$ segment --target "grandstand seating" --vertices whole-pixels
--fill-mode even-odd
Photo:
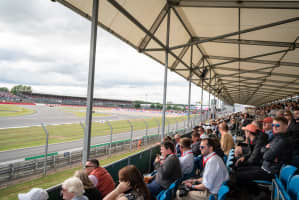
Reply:
[[[157,200],[171,200],[175,198],[176,194],[176,192],[180,183],[181,183],[182,179],[177,179],[179,180],[174,181],[167,189],[160,192],[157,197]]]
[[[291,199],[292,200],[299,200],[299,175],[296,175],[292,177],[290,181],[288,190],[287,191]]]
[[[286,166],[282,168],[280,172],[280,176],[279,178],[283,185],[286,189],[287,190],[288,190],[289,184],[292,177],[295,173],[297,169],[295,166],[290,165],[286,165]]]
[[[227,195],[229,191],[229,187],[224,183],[220,188],[217,195],[217,200],[224,200],[226,199],[226,195]],[[216,200],[216,199],[214,195],[210,195],[209,198],[209,200]]]
[[[273,187],[272,195],[272,199],[277,199],[275,198],[281,199],[280,197],[285,198],[283,199],[288,199],[289,197],[288,193],[286,192],[288,189],[289,183],[292,177],[295,173],[297,169],[297,168],[291,165],[286,165],[288,166],[285,166],[281,169],[279,179],[276,174],[275,178],[272,183],[272,189]]]

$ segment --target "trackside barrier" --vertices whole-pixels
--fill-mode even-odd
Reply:
[[[45,155],[39,155],[35,156],[27,157],[22,161],[17,162],[8,164],[4,164],[0,165],[0,185],[7,184],[7,182],[32,175],[44,173],[46,171],[51,170],[55,170],[59,168],[72,165],[81,161],[82,151],[80,150],[75,150],[71,152],[66,152],[60,153],[56,152],[47,154],[47,159],[46,165],[43,165]],[[126,150],[130,147],[130,150],[137,148],[144,145],[152,144],[155,142],[160,141],[160,124],[157,119],[158,133],[156,128],[149,129],[145,121],[145,130],[137,130],[132,133],[134,136],[132,143],[130,142],[131,140],[126,138],[122,140],[112,141],[112,131],[117,131],[118,127],[110,127],[110,141],[104,143],[91,146],[91,156],[98,157]],[[170,127],[174,127],[171,131],[167,132],[167,135],[172,135],[178,133],[182,133],[188,129],[183,126],[183,122],[179,123],[177,121]],[[114,139],[118,137],[118,135],[113,135]],[[195,116],[194,121],[199,118]],[[124,137],[123,135],[119,135],[120,138]],[[50,136],[53,133],[49,132]],[[80,129],[76,130],[80,132]]]
[[[0,183],[4,184],[3,183],[36,174],[40,174],[43,173],[44,167],[44,155],[34,156],[25,158],[25,161],[0,166]],[[82,150],[78,150],[71,152],[65,152],[61,154],[57,154],[59,152],[49,153],[47,157],[47,170],[51,170],[68,166],[78,163],[82,160]],[[98,157],[102,156],[109,155],[110,143],[100,144],[91,146],[90,156],[94,157]],[[130,139],[115,141],[111,143],[111,152],[114,153],[129,150],[130,144]],[[157,135],[152,135],[148,136],[148,141],[150,145],[160,140],[160,136],[156,134]],[[135,139],[132,143],[134,149],[137,148],[139,139]],[[145,143],[146,137],[141,138],[143,144]]]
[[[60,153],[56,152],[47,154],[46,159],[46,166],[45,164],[45,155],[40,155],[28,157],[21,161],[13,163],[0,165],[0,185],[5,185],[11,181],[26,177],[33,175],[41,174],[50,170],[54,170],[81,162],[82,158],[82,150],[75,150],[70,152],[68,151]],[[129,150],[130,148],[134,149],[139,148],[144,145],[152,144],[156,142],[161,140],[160,129],[160,124],[158,120],[156,120],[158,127],[149,129],[147,125],[145,130],[137,130],[133,132],[134,136],[132,143],[130,139],[125,139],[116,141],[112,141],[110,135],[110,141],[102,144],[92,145],[91,148],[91,156],[96,157],[110,155],[113,153]],[[182,134],[189,131],[191,127],[187,127],[185,121],[181,122],[176,120],[175,123],[168,127],[168,130],[165,135],[169,135],[171,136],[177,133]],[[200,119],[199,115],[195,115],[194,118],[191,118],[193,125],[196,125],[200,123]],[[111,132],[116,130],[120,127],[110,127]],[[112,135],[116,138],[119,137],[123,137],[123,135]],[[203,116],[203,119],[206,120],[206,116]],[[49,133],[51,136],[51,131]],[[146,125],[146,121],[144,125]]]
[[[123,159],[122,159],[111,164],[106,166],[104,166],[111,175],[116,183],[118,182],[118,171],[125,166],[130,165],[130,164],[134,165],[143,173],[148,173],[154,170],[152,165],[156,156],[156,154],[160,152],[160,147],[161,146],[157,145],[151,148],[140,152]],[[49,195],[49,200],[60,200],[61,198],[60,192],[61,190],[61,186],[60,184],[55,186],[48,189],[47,190],[47,191]],[[190,137],[191,133],[192,132],[188,132],[188,133],[183,135],[182,137]]]
[[[44,155],[39,155],[25,158],[25,161],[0,166],[0,184],[4,184],[10,181],[15,180],[37,174],[40,174],[44,172]],[[57,153],[59,152],[49,153],[47,157],[47,163],[46,170],[55,170],[63,167],[70,166],[77,163],[80,163],[82,159],[82,150],[76,150],[78,151],[66,152],[59,154]],[[90,155],[92,157],[98,157],[103,156],[110,155],[110,153],[115,153],[130,150],[131,143],[129,138],[124,140],[113,141],[110,146],[110,142],[94,145],[91,146]],[[161,139],[159,134],[155,134],[153,135],[143,136],[132,141],[132,148],[135,149],[139,148],[145,144],[153,144]],[[177,133],[183,134],[187,129],[182,128],[168,134],[173,135]]]

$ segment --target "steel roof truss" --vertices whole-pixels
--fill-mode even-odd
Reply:
[[[299,9],[299,2],[295,1],[234,1],[224,0],[226,1],[220,0],[170,0],[168,1],[171,2],[175,5],[181,7],[200,7],[221,8],[250,8],[269,9]]]

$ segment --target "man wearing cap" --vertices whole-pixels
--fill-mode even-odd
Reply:
[[[268,117],[264,119],[263,122],[263,129],[264,133],[268,135],[268,142],[270,142],[273,138],[272,124],[273,120],[271,117]]]
[[[236,162],[235,165],[237,167],[241,166],[256,165],[260,165],[261,159],[262,158],[261,149],[263,147],[266,145],[265,140],[257,138],[257,127],[253,124],[248,124],[247,126],[243,128],[243,131],[244,129],[248,144],[247,148],[248,152],[244,153],[243,154]]]
[[[18,194],[18,199],[21,200],[47,200],[48,198],[48,194],[44,189],[38,188],[33,188],[27,193],[22,193]]]
[[[287,164],[290,160],[292,149],[290,143],[290,137],[286,133],[288,125],[288,120],[283,117],[278,117],[273,120],[273,133],[274,135],[272,141],[268,144],[261,150],[263,153],[262,166],[252,166],[244,167],[244,170],[236,171],[236,176],[237,184],[245,184],[253,180],[267,180],[271,181],[274,176],[274,174],[278,173],[280,169],[283,164]]]

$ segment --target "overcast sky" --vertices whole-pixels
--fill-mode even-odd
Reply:
[[[86,96],[87,92],[87,85],[89,58],[90,22],[58,3],[54,3],[49,0],[0,0],[0,87],[6,86],[10,88],[14,85],[21,84],[32,86],[33,92],[63,95]],[[99,27],[98,34],[96,64],[95,87],[94,96],[98,98],[107,98],[133,100],[144,100],[162,102],[163,96],[163,88],[164,66],[154,61],[145,55],[139,53],[134,49]],[[168,71],[168,77],[167,100],[176,103],[188,103],[188,82],[173,72]],[[192,84],[192,103],[200,101],[201,89]],[[208,95],[205,93],[204,104],[208,104]]]

